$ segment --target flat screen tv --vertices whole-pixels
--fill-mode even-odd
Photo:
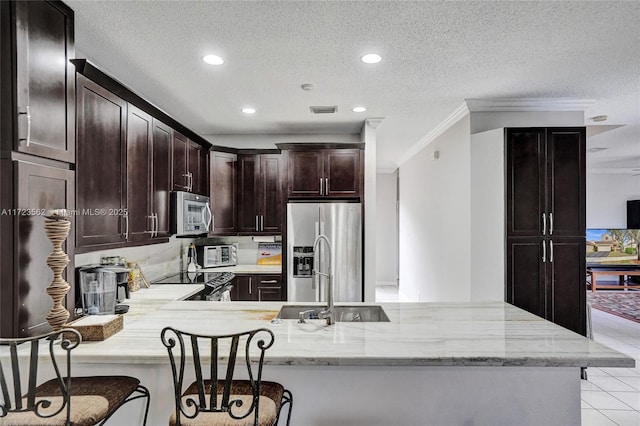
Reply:
[[[628,200],[627,203],[627,229],[640,229],[640,200]]]
[[[638,254],[638,250],[640,237],[640,229],[597,229],[591,228],[586,230],[586,260],[587,264],[635,264],[640,263],[640,258]]]

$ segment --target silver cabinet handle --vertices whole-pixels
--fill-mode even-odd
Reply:
[[[275,284],[279,281],[275,280],[261,280],[260,283],[263,284]]]
[[[125,224],[125,240],[128,240],[129,232],[129,225],[128,212],[125,216],[124,214]]]
[[[553,242],[554,241],[550,240],[550,262],[553,263],[554,261],[554,253]]]
[[[549,235],[552,235],[553,233],[554,224],[553,219],[553,213],[549,213],[549,217],[550,225]]]
[[[249,295],[252,295],[252,277],[249,277]]]
[[[154,212],[155,231],[155,235],[153,236],[158,236],[159,225],[159,221],[158,214]]]
[[[543,213],[542,216],[542,234],[545,235],[546,235],[546,213]]]
[[[264,231],[264,216],[262,215],[260,215],[260,230],[263,231]]]
[[[193,192],[193,176],[191,172],[189,172],[188,175],[188,188],[190,192]]]
[[[255,230],[258,231],[259,231],[259,222],[258,215],[256,215],[255,218]]]
[[[325,195],[328,195],[329,191],[329,189],[328,178],[325,178]]]
[[[542,241],[542,247],[543,251],[542,258],[542,262],[545,263],[546,261],[546,246],[545,241]]]
[[[324,179],[320,178],[320,184],[319,188],[320,196],[324,195],[323,194],[323,180]]]
[[[31,138],[31,119],[30,108],[28,104],[25,108],[27,112],[18,112],[19,115],[26,115],[27,121],[27,129],[26,144],[27,148],[30,144]],[[19,139],[22,140],[26,140],[24,139]]]

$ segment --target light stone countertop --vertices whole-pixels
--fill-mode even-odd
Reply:
[[[102,342],[85,342],[74,350],[74,363],[90,363],[163,364],[168,362],[167,352],[160,340],[160,332],[166,326],[204,334],[223,334],[263,327],[271,329],[275,335],[275,344],[266,353],[265,363],[284,365],[383,366],[467,366],[634,367],[635,361],[627,356],[503,302],[469,303],[380,303],[391,320],[386,323],[341,322],[328,327],[323,320],[309,320],[307,324],[298,324],[296,320],[284,320],[280,325],[269,322],[285,302],[217,302],[180,300],[199,290],[200,285],[161,285],[132,293],[130,313],[125,315],[125,329]]]

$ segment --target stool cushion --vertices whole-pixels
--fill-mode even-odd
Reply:
[[[284,391],[283,385],[273,382],[261,382],[261,390],[259,398],[259,411],[258,426],[270,426],[274,424],[278,416]],[[233,419],[227,412],[201,412],[196,418],[190,419],[181,414],[179,423],[184,426],[202,426],[206,425],[227,426],[245,426],[254,425],[254,416],[253,412],[243,419]],[[230,401],[238,399],[243,402],[242,407],[233,407],[234,414],[241,415],[245,413],[252,401],[252,389],[249,381],[239,380],[232,382]],[[197,399],[197,386],[194,381],[183,394],[183,399],[187,396]],[[222,381],[218,385],[218,405],[222,397]],[[173,426],[176,422],[175,410],[170,417],[169,424]],[[205,380],[205,389],[210,388],[210,381]],[[191,408],[184,406],[187,413],[194,412]],[[208,403],[208,395],[204,396]]]
[[[71,426],[89,426],[94,425],[114,412],[139,385],[139,380],[128,376],[95,376],[91,377],[71,377],[71,411],[70,416]],[[64,425],[66,420],[66,408],[55,416],[48,418],[38,417],[34,412],[12,413],[0,420],[1,426],[34,425],[42,426],[55,425]],[[36,388],[36,402],[43,399],[51,401],[51,406],[47,409],[40,409],[39,412],[45,415],[54,412],[63,403],[62,394],[58,383],[55,379],[44,383]],[[23,402],[26,406],[26,396]]]

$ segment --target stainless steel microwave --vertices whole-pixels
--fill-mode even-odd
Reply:
[[[237,265],[237,244],[202,246],[196,247],[197,257],[197,261],[204,268],[228,266],[233,266]]]
[[[171,193],[171,220],[170,222],[172,234],[180,236],[191,235],[201,235],[210,232],[212,221],[212,214],[209,203],[209,197],[182,191],[176,191]]]

